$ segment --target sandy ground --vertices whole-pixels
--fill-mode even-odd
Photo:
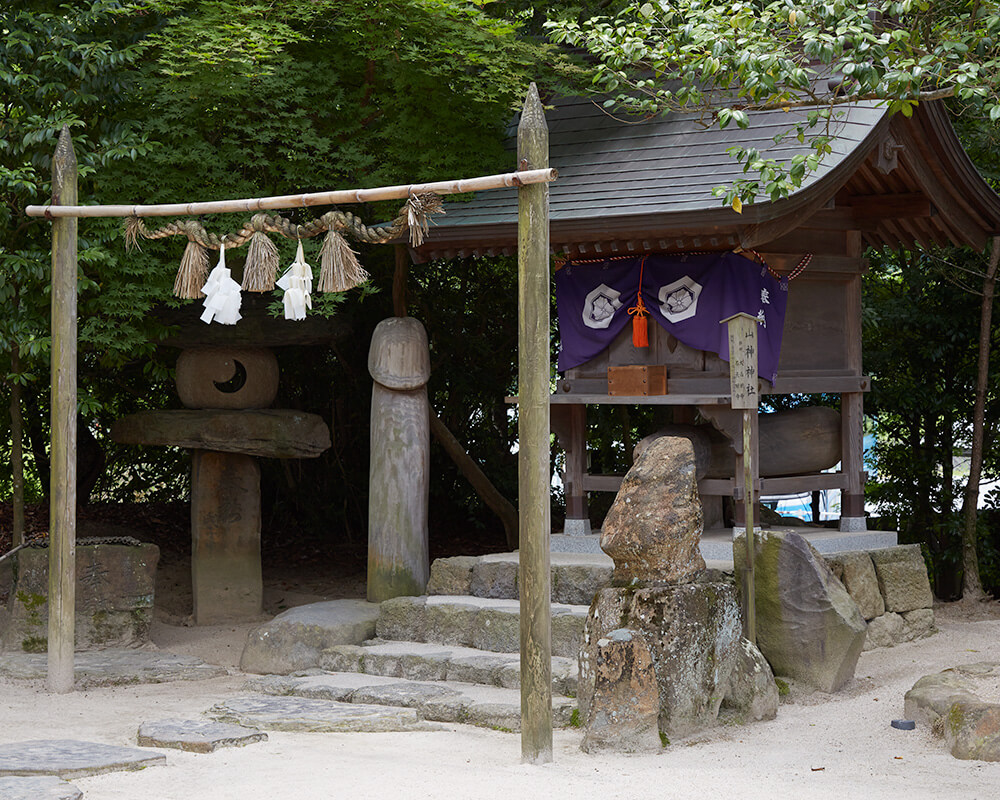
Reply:
[[[579,750],[580,730],[555,731],[553,761],[545,766],[522,764],[520,736],[457,725],[442,731],[382,734],[320,734],[270,733],[268,742],[201,755],[165,749],[168,765],[73,780],[88,800],[284,798],[303,800],[344,797],[453,798],[569,797],[574,798],[691,798],[733,796],[743,800],[810,797],[883,799],[952,798],[991,800],[1000,797],[1000,764],[955,760],[926,727],[908,733],[891,728],[890,721],[903,716],[903,695],[920,676],[962,663],[1000,660],[1000,608],[994,603],[971,612],[956,605],[939,609],[939,632],[929,639],[862,654],[854,682],[835,696],[794,691],[773,721],[740,727],[721,727],[669,746],[661,754],[644,756],[586,755]],[[231,676],[206,681],[96,689],[53,697],[37,686],[11,683],[0,685],[0,744],[42,738],[74,738],[132,746],[140,722],[174,717],[196,717],[225,696],[241,693],[245,678],[235,669],[248,627],[193,628],[159,623],[152,634],[157,646],[233,667]]]

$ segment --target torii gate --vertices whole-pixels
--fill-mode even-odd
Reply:
[[[518,132],[518,172],[451,181],[251,199],[160,205],[77,205],[77,162],[68,127],[63,127],[53,159],[52,204],[27,206],[26,215],[53,220],[51,303],[51,456],[48,657],[47,688],[54,693],[69,693],[74,687],[76,489],[77,324],[77,219],[84,217],[140,217],[239,212],[400,199],[423,193],[443,195],[517,186],[519,197],[518,248],[519,324],[519,481],[522,761],[542,764],[552,760],[550,559],[548,537],[550,525],[549,389],[550,373],[548,183],[556,179],[556,171],[548,167],[548,130],[535,84],[531,85],[523,107]]]

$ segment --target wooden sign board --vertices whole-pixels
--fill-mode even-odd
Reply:
[[[720,321],[728,325],[731,390],[731,408],[736,409],[756,409],[758,405],[758,377],[757,338],[758,318],[744,313],[739,313]]]

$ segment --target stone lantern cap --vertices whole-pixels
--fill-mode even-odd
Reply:
[[[238,410],[205,409],[201,410],[169,410],[141,412],[121,418],[112,425],[110,435],[114,441],[124,444],[171,446],[272,458],[315,458],[331,446],[330,430],[321,416],[291,410]]]

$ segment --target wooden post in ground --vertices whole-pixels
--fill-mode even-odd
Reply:
[[[549,318],[550,291],[549,256],[548,185],[543,183],[519,188],[518,245],[519,354],[518,373],[519,414],[519,504],[520,553],[519,566],[520,600],[521,724],[522,761],[530,763],[549,763],[552,759],[550,554],[549,550],[550,514],[549,397],[550,387]],[[518,168],[524,170],[548,167],[548,131],[536,86],[532,83],[523,107],[518,132]]]
[[[742,574],[744,625],[744,637],[756,644],[755,581],[754,558],[755,554],[754,527],[755,490],[757,481],[756,452],[753,434],[758,405],[757,329],[758,319],[743,312],[720,321],[728,325],[729,359],[731,383],[731,408],[743,410],[742,430],[743,436],[743,453],[742,460],[743,472],[744,524],[746,540],[745,560],[742,565],[734,564],[735,569]]]
[[[76,521],[77,291],[77,218],[67,217],[54,220],[52,234],[51,320],[51,462],[48,621],[48,662],[47,687],[52,693],[72,692],[74,681],[75,596],[76,582],[75,549]],[[53,160],[52,205],[77,205],[77,162],[68,127],[63,127]]]

